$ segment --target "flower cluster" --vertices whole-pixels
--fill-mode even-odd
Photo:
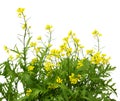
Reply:
[[[31,94],[32,90],[31,89],[27,89],[29,90],[26,90],[26,96],[29,96]]]
[[[81,76],[82,75],[78,75],[78,77],[75,77],[74,73],[71,73],[71,75],[69,77],[71,84],[77,84],[77,83],[79,80]]]
[[[91,59],[91,62],[95,64],[100,64],[100,63],[104,64],[108,64],[110,59],[110,57],[106,57],[106,54],[100,54],[100,52],[98,52],[94,54]]]
[[[103,35],[100,33],[95,29],[92,33],[92,34],[94,37],[98,36],[99,37]]]
[[[21,17],[25,10],[25,8],[19,8],[17,9],[18,17]]]

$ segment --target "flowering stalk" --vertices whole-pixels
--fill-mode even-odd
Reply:
[[[26,40],[27,28],[27,21],[26,21],[24,13],[22,13],[24,21],[24,25],[25,29],[24,32],[25,30],[24,34],[23,43],[23,50],[24,58],[23,56],[24,62],[25,68],[27,65],[26,60],[27,58],[26,53],[27,55],[26,44]]]
[[[97,50],[99,53],[100,49],[100,42],[99,37],[101,37],[103,35],[100,33],[95,29],[92,33],[92,34],[94,37],[95,39],[96,37],[97,43]]]

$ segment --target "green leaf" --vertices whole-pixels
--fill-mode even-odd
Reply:
[[[26,45],[26,47],[28,47],[30,42],[32,38],[32,36],[28,38]]]

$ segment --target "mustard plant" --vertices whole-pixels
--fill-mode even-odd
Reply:
[[[31,26],[29,26],[28,21],[26,17],[24,8],[18,8],[17,11],[19,18],[23,20],[22,25],[22,29],[24,33],[20,35],[18,39],[22,45],[22,48],[16,45],[11,49],[4,45],[4,49],[8,55],[8,59],[0,64],[0,75],[5,78],[5,82],[1,83],[0,81],[0,100],[13,101],[117,101],[110,96],[113,94],[117,95],[115,87],[114,88],[115,83],[112,82],[111,73],[116,67],[111,66],[110,61],[109,63],[110,58],[105,54],[101,52],[100,45],[100,39],[101,35],[96,29],[92,33],[93,37],[97,40],[97,49],[89,49],[84,52],[84,47],[81,43],[79,38],[77,38],[75,33],[71,30],[69,31],[67,37],[63,38],[63,42],[59,48],[52,48],[52,42],[53,26],[48,24],[45,28],[46,30],[46,39],[45,43],[42,39],[42,36],[38,36],[34,42],[33,37],[30,31]],[[19,92],[20,82],[23,87],[23,92]]]

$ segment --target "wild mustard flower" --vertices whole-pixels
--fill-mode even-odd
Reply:
[[[51,60],[51,59],[53,55],[49,54],[46,56],[46,59]]]
[[[76,33],[74,33],[71,35],[76,36]]]
[[[7,46],[5,44],[4,47],[3,47],[6,52],[9,53],[9,50]]]
[[[17,11],[19,13],[23,13],[25,9],[26,8],[18,8]]]
[[[9,57],[9,60],[13,60],[14,58],[11,54]]]
[[[51,71],[53,68],[54,64],[50,62],[45,62],[44,67],[45,70],[47,71]]]
[[[67,45],[68,44],[64,43],[60,46],[60,51],[65,51],[67,47]]]
[[[75,37],[74,39],[73,37],[73,39],[75,43],[76,44],[77,44],[81,41],[79,39]]]
[[[62,54],[60,55],[64,57],[66,55],[64,53],[60,53]]]
[[[8,47],[4,45],[4,49],[5,51],[8,50]]]
[[[31,65],[29,66],[28,67],[28,71],[32,71],[35,67]]]
[[[103,64],[108,64],[110,59],[112,58],[109,57],[107,58],[103,58],[102,61]]]
[[[59,77],[57,77],[56,82],[58,83],[62,83],[62,79]]]
[[[38,35],[37,40],[41,40],[42,38],[43,37],[39,36]]]
[[[98,52],[94,54],[91,58],[91,62],[95,64],[100,64],[102,59],[100,53],[101,52]]]
[[[25,8],[19,8],[17,9],[18,17],[20,17],[20,19],[25,10]]]
[[[86,54],[89,54],[90,55],[94,53],[94,50],[92,49],[88,50],[86,50]]]
[[[77,76],[79,80],[81,77],[81,75],[79,74]]]
[[[72,85],[73,84],[77,84],[78,80],[80,80],[76,77],[75,77],[74,73],[71,73],[70,77],[69,75],[69,79]]]
[[[69,37],[65,37],[64,39],[63,37],[63,41],[66,43],[68,43],[69,39]]]
[[[73,33],[73,31],[71,29],[68,33],[68,37],[70,37]]]
[[[91,58],[91,62],[95,64],[108,64],[110,59],[110,57],[106,57],[106,54],[100,54],[100,52],[98,52],[94,54],[93,55]]]
[[[22,25],[22,28],[23,30],[27,28],[27,23],[26,23]]]
[[[66,51],[66,55],[69,56],[70,56],[70,55],[72,52],[72,48],[67,48]]]
[[[78,80],[78,78],[72,78],[70,79],[71,83],[72,84],[77,84]]]
[[[33,65],[37,62],[37,58],[33,58],[31,62],[32,66]]]
[[[30,45],[30,47],[36,47],[37,43],[35,42],[31,42]]]
[[[26,96],[28,96],[33,92],[31,91],[33,90],[29,89],[27,90],[26,91]]]
[[[77,67],[76,68],[78,69],[83,66],[83,60],[79,60],[77,64]]]
[[[50,31],[53,27],[52,25],[47,24],[45,27],[45,29]]]
[[[110,59],[111,59],[109,56],[108,58],[106,54],[101,54],[102,62],[104,64],[108,64]]]
[[[85,47],[83,45],[79,44],[78,43],[78,48],[83,49]]]
[[[54,84],[51,84],[47,87],[50,89],[54,89],[58,88],[58,85]]]
[[[103,35],[100,33],[95,29],[92,33],[92,34],[94,37],[99,36],[99,37]]]
[[[53,45],[49,43],[47,47],[49,48]]]
[[[59,58],[60,56],[60,51],[56,49],[51,49],[50,52],[51,55]]]

